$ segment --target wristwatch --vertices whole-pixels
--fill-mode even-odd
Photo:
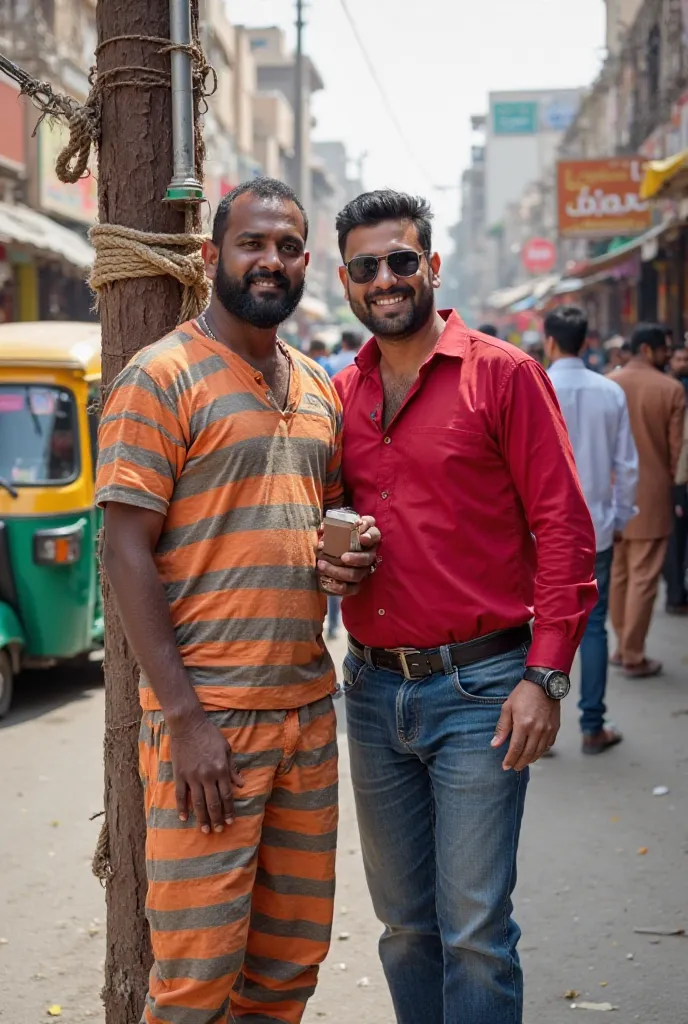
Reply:
[[[554,700],[559,701],[565,698],[569,693],[571,686],[570,679],[568,675],[561,671],[541,668],[527,668],[522,678],[539,686],[543,689],[547,696]]]

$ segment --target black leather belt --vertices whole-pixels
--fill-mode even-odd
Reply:
[[[349,635],[348,646],[352,654],[361,660],[369,661],[374,667],[402,674],[407,680],[420,679],[445,670],[440,648],[420,650],[410,648],[390,649],[366,648]],[[525,625],[489,634],[471,641],[447,645],[452,665],[459,668],[468,666],[486,659],[509,653],[521,645],[530,644],[532,637],[530,625]]]

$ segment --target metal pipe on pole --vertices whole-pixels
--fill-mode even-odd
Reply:
[[[303,16],[304,8],[304,0],[296,0],[296,49],[294,73],[295,77],[294,86],[294,134],[295,138],[294,149],[294,186],[302,201],[307,201],[307,188],[304,146],[304,127],[305,123],[304,98],[304,71],[303,32],[305,25]]]
[[[202,185],[198,179],[195,163],[194,104],[191,53],[181,47],[189,47],[192,41],[191,10],[189,0],[169,0],[170,30],[170,39],[173,46],[181,48],[171,50],[172,132],[173,144],[173,176],[166,193],[166,200],[180,202],[199,202],[204,198]]]

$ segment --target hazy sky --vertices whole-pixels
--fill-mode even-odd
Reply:
[[[436,192],[431,186],[455,184],[468,161],[471,142],[470,115],[484,112],[490,90],[567,87],[590,84],[599,68],[604,46],[604,0],[578,0],[574,6],[558,0],[348,0],[348,7],[409,144],[401,141],[367,68],[339,0],[311,0],[306,12],[305,49],[316,62],[327,87],[315,98],[316,139],[343,139],[351,156],[368,153],[364,166],[364,184],[368,189],[387,185],[428,195],[436,211],[439,247],[446,245],[445,229],[458,218],[458,191]],[[284,26],[293,45],[294,0],[226,0],[228,15],[235,24]]]

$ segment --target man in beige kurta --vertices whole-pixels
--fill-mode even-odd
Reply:
[[[639,512],[629,523],[615,546],[610,595],[610,611],[612,624],[617,636],[617,651],[611,660],[622,666],[628,676],[642,678],[660,674],[662,667],[661,662],[648,659],[645,654],[645,644],[672,525],[672,489],[682,445],[686,402],[684,389],[677,381],[663,372],[669,357],[664,330],[657,325],[640,324],[631,338],[633,357],[627,366],[613,376],[626,394],[631,426],[639,456],[639,479],[636,501]]]

